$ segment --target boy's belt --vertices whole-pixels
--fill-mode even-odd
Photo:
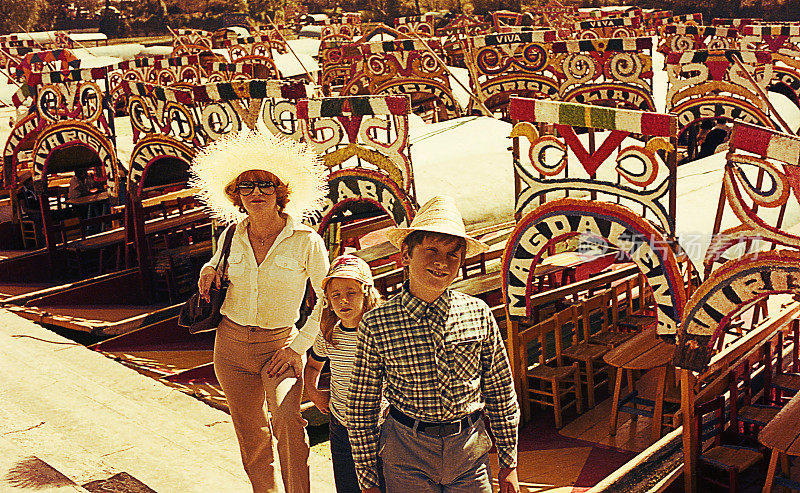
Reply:
[[[408,416],[395,407],[390,405],[389,413],[396,421],[408,427],[431,436],[440,437],[445,437],[458,434],[472,426],[480,418],[482,414],[481,410],[476,411],[454,422],[444,422],[436,423],[417,420]]]

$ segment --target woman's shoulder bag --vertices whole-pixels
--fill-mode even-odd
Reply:
[[[206,302],[201,296],[199,292],[195,293],[181,308],[178,321],[178,325],[189,329],[190,334],[195,334],[215,330],[221,321],[222,317],[220,310],[225,298],[229,282],[225,277],[225,273],[235,227],[232,227],[225,239],[222,254],[215,270],[222,276],[221,287],[217,288],[213,282],[209,291],[210,302]],[[218,268],[222,265],[222,271]]]

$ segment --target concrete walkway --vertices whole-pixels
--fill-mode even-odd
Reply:
[[[81,486],[125,472],[156,492],[247,492],[251,490],[242,466],[232,424],[229,415],[113,361],[4,310],[0,310],[0,480],[0,491],[87,491]],[[311,449],[312,492],[334,491],[331,465],[326,453],[317,450]]]

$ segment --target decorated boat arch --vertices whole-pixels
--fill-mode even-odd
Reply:
[[[651,11],[646,11],[642,13],[642,20],[644,28],[648,35],[657,35],[659,26],[662,25],[662,22],[673,17],[673,12],[670,10],[653,10]]]
[[[404,39],[409,38],[408,34],[401,33],[386,26],[382,25],[365,33],[355,40],[352,36],[345,35],[351,30],[346,30],[342,33],[335,29],[323,30],[320,40],[318,55],[321,68],[319,79],[319,83],[325,95],[330,96],[334,86],[339,89],[350,81],[353,74],[362,72],[363,61],[358,45],[368,43],[375,37],[385,34],[394,39]]]
[[[356,38],[363,35],[362,22],[362,17],[360,12],[344,12],[337,22],[332,22],[323,24],[320,35],[320,39],[332,37],[339,37],[346,38],[351,42]]]
[[[46,191],[48,175],[72,171],[81,168],[100,168],[107,185],[107,190],[110,195],[116,195],[118,188],[118,163],[115,148],[106,135],[94,126],[80,120],[64,120],[45,127],[38,135],[32,149],[32,158],[33,180],[38,190]]]
[[[60,232],[67,227],[66,222],[60,221],[53,216],[49,199],[54,193],[48,185],[49,176],[84,169],[95,169],[95,181],[104,182],[104,191],[108,198],[113,199],[118,196],[121,175],[115,147],[106,134],[93,125],[86,122],[74,120],[64,120],[44,127],[37,137],[32,149],[33,184],[39,198],[43,233],[51,261],[58,245],[62,242],[66,243],[66,239]]]
[[[124,89],[129,98],[129,110],[135,145],[131,157],[129,180],[131,193],[138,193],[144,182],[142,177],[147,169],[161,160],[166,160],[175,165],[179,162],[186,173],[195,150],[226,135],[240,131],[255,128],[259,123],[273,133],[296,139],[300,139],[300,129],[295,125],[296,101],[309,96],[307,86],[302,83],[252,79],[254,80],[204,84],[179,88],[162,87],[139,82],[125,82]],[[161,176],[168,176],[175,173],[157,173]]]
[[[700,13],[693,13],[695,14],[690,14],[662,17],[649,22],[649,27],[651,34],[660,36],[665,26],[673,24],[699,25],[703,25],[703,15]]]
[[[557,29],[570,29],[579,18],[579,12],[577,6],[568,5],[564,5],[559,2],[551,1],[546,5],[532,9],[531,13],[534,19],[533,26],[552,26]]]
[[[471,37],[466,40],[465,61],[478,96],[490,111],[505,110],[510,96],[519,96],[551,99],[558,95],[559,82],[552,66],[552,53],[549,44],[555,40],[555,31],[550,31],[530,31],[500,34],[493,34]],[[474,108],[474,101],[467,112],[471,113]]]
[[[659,42],[658,51],[665,54],[673,52],[679,52],[701,50],[722,50],[737,49],[739,34],[736,29],[722,26],[704,26],[693,24],[669,24],[662,27],[659,32]]]
[[[21,221],[21,212],[16,201],[16,191],[19,185],[18,176],[28,170],[36,183],[36,190],[46,194],[48,174],[96,167],[108,182],[112,196],[116,194],[118,179],[115,175],[118,171],[112,113],[104,101],[108,83],[103,82],[107,73],[106,67],[81,69],[73,61],[74,56],[66,50],[56,50],[49,52],[33,52],[18,67],[18,73],[24,83],[12,98],[19,109],[29,113],[17,121],[4,145],[3,175],[5,187],[12,191],[12,217],[15,222]],[[41,67],[50,69],[60,67],[56,70],[40,72]],[[102,90],[100,84],[106,85]]]
[[[441,39],[441,45],[446,55],[446,62],[451,66],[456,66],[463,67],[464,63],[463,59],[464,55],[462,41],[469,37],[477,36],[491,33],[491,24],[485,22],[479,17],[463,13],[444,17],[443,21],[444,25],[435,25],[435,38]]]
[[[783,229],[783,211],[790,203],[797,207],[797,178],[800,173],[800,138],[755,125],[737,123],[731,136],[723,180],[723,188],[718,217],[727,210],[733,214],[740,224],[722,231],[717,226],[706,256],[707,279],[691,297],[687,303],[678,332],[678,345],[674,360],[676,366],[697,371],[703,371],[715,353],[721,349],[723,333],[734,317],[770,295],[785,293],[797,295],[800,291],[800,236]],[[745,254],[730,259],[708,274],[715,263],[735,245],[746,246]],[[766,251],[765,245],[780,245],[783,249]]]
[[[173,33],[172,43],[173,49],[171,57],[182,57],[196,55],[203,53],[210,53],[213,47],[212,33],[207,31],[196,29],[179,29]]]
[[[440,46],[435,39],[427,42],[419,40],[401,40],[365,43],[358,46],[361,60],[356,63],[356,68],[360,69],[351,74],[351,78],[341,91],[344,96],[364,95],[368,94],[385,96],[409,94],[415,113],[432,113],[434,119],[443,120],[461,116],[463,111],[452,90],[446,69],[428,48],[436,51]]]
[[[727,50],[723,51],[699,50],[682,52],[670,52],[666,58],[666,68],[670,85],[666,95],[666,109],[678,116],[678,142],[687,147],[687,158],[692,159],[705,149],[706,132],[718,127],[727,134],[731,122],[738,121],[771,128],[779,128],[770,117],[768,106],[748,80],[739,71],[737,60],[752,75],[760,71],[760,76],[756,82],[765,91],[773,78],[773,61],[771,53],[762,51],[755,52],[751,51]],[[707,149],[706,153],[712,153],[714,149]]]
[[[394,26],[397,31],[403,34],[413,37],[414,35],[427,38],[433,37],[435,33],[435,28],[436,16],[431,11],[420,16],[410,16],[394,18]]]
[[[768,51],[772,54],[773,64],[772,70],[774,74],[769,87],[771,91],[779,92],[790,98],[796,105],[800,106],[800,25],[747,25],[740,28],[739,48],[745,50],[757,50]]]
[[[503,289],[508,315],[514,317],[530,317],[534,308],[530,302],[535,266],[551,244],[573,236],[597,238],[627,254],[649,281],[657,307],[658,333],[667,338],[675,335],[687,296],[676,253],[681,250],[673,236],[675,229],[676,171],[674,138],[677,122],[673,115],[551,101],[511,98],[510,115],[516,124],[512,131],[512,138],[526,137],[530,144],[528,158],[524,158],[519,142],[515,143],[515,173],[519,182],[515,207],[518,223],[509,240],[503,255]],[[597,151],[588,153],[574,131],[577,126],[611,131]],[[553,124],[560,135],[540,135],[534,124]],[[616,149],[616,167],[604,166]],[[578,165],[569,165],[568,150],[577,158]],[[625,140],[633,135],[645,140],[644,147],[635,139]]]
[[[640,17],[606,17],[605,18],[584,20],[574,23],[568,33],[568,39],[587,39],[610,38],[639,37],[645,35]]]
[[[285,43],[281,39],[269,34],[263,34],[256,36],[224,40],[224,46],[227,50],[231,62],[256,62],[272,66],[276,74],[277,70],[273,57],[273,50],[277,53],[285,53],[287,50]]]
[[[552,44],[553,59],[551,63],[559,70],[560,85],[559,90],[560,100],[585,104],[598,104],[653,112],[656,108],[653,94],[652,39],[648,37],[626,37],[557,41]]]
[[[333,223],[344,223],[353,220],[387,215],[395,225],[402,226],[410,224],[416,209],[415,187],[408,142],[408,116],[410,112],[410,102],[408,96],[354,96],[352,97],[311,99],[298,102],[298,117],[303,137],[322,157],[329,170],[329,193],[321,211],[306,220],[322,234]]]
[[[111,106],[118,112],[126,111],[128,101],[122,86],[124,82],[142,82],[162,86],[170,86],[178,84],[200,84],[204,79],[206,74],[200,63],[200,56],[195,54],[178,57],[165,58],[151,57],[137,58],[120,62],[107,68],[109,85],[110,85],[109,97]]]

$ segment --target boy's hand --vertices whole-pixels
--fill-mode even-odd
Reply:
[[[512,468],[501,468],[498,475],[498,480],[500,488],[500,493],[519,493],[520,490],[518,481],[516,467]]]

